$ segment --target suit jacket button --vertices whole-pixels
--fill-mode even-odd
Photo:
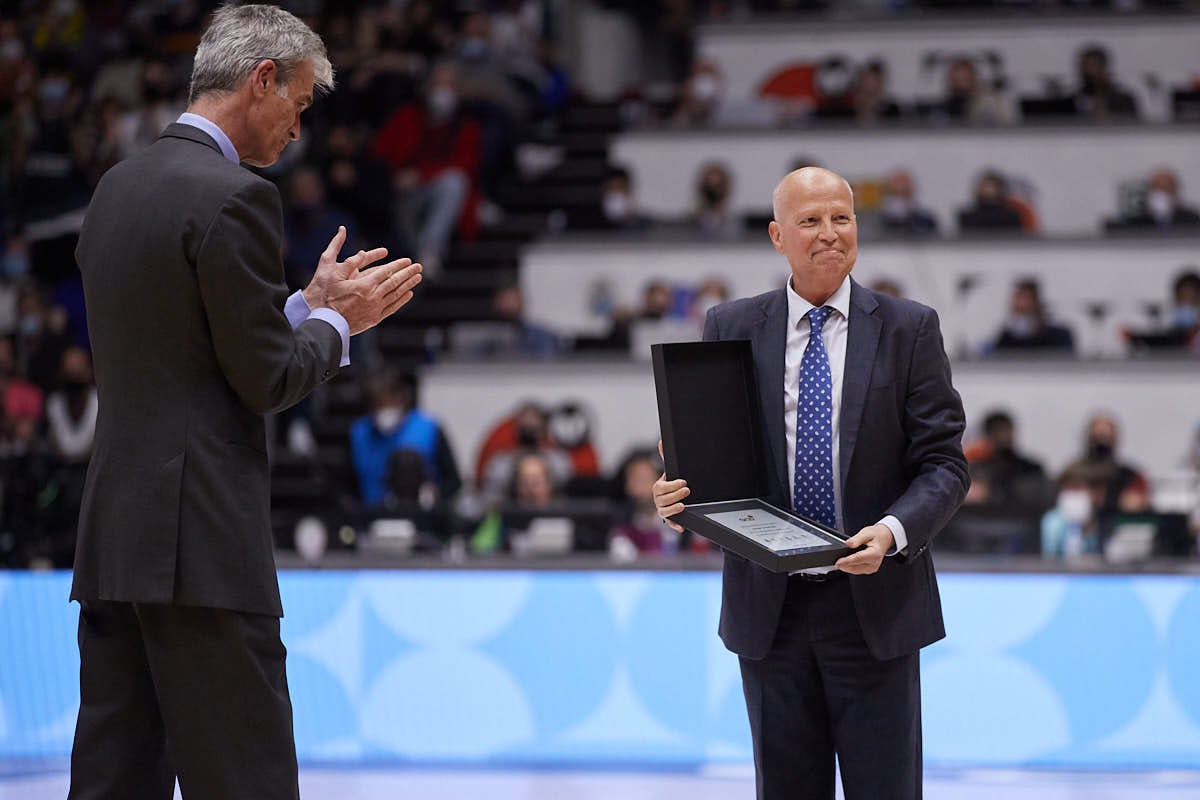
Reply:
[[[332,370],[325,370],[323,374],[323,380],[327,380],[331,377],[333,373]]]

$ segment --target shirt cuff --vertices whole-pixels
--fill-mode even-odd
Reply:
[[[310,312],[309,318],[322,320],[332,326],[338,333],[342,341],[342,354],[340,366],[344,367],[350,364],[349,352],[350,332],[348,324],[342,315],[330,308],[318,308]]]
[[[309,317],[310,313],[310,309],[303,296],[302,291],[298,290],[288,297],[284,307],[284,312],[292,329],[295,329]]]
[[[885,556],[891,556],[901,553],[907,549],[907,538],[905,529],[902,523],[893,515],[886,515],[878,524],[884,525],[890,529],[893,534],[894,540],[894,545],[889,551],[885,553]]]

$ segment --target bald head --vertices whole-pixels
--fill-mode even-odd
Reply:
[[[835,173],[819,167],[805,167],[789,173],[776,187],[773,197],[774,218],[767,228],[775,249],[787,259],[792,272],[791,286],[798,294],[814,305],[823,304],[841,285],[853,267],[857,256],[857,229],[853,205],[853,193],[847,181]]]
[[[795,170],[784,176],[775,188],[772,197],[773,215],[776,220],[780,219],[787,204],[793,193],[807,194],[816,191],[822,192],[832,189],[844,188],[852,206],[853,202],[853,193],[850,184],[840,175],[824,168],[810,166]]]

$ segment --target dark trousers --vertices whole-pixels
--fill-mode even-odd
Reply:
[[[741,659],[741,670],[752,736],[758,800],[833,800],[835,793],[835,754],[839,765],[846,800],[920,800],[922,789],[919,653],[883,662],[871,656],[856,618],[848,579],[841,577],[822,583],[811,583],[792,576],[775,641],[764,660]]]
[[[216,609],[85,600],[81,605],[79,629],[81,703],[72,753],[70,800],[171,800],[176,777],[186,800],[232,800],[236,798],[295,800],[299,795],[291,709],[285,673],[285,654],[277,618]]]

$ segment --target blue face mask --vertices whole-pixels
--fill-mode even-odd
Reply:
[[[39,89],[41,100],[46,103],[58,103],[65,99],[70,89],[70,85],[67,80],[59,78],[49,78],[42,81]]]
[[[13,249],[4,254],[3,261],[3,276],[10,278],[19,278],[27,274],[29,269],[29,261],[27,253]]]
[[[1173,327],[1182,328],[1190,328],[1200,323],[1200,309],[1194,306],[1186,305],[1175,307],[1173,312],[1172,321]]]
[[[22,336],[36,336],[42,331],[42,321],[40,317],[34,316],[25,316],[20,319],[18,327],[18,333]]]
[[[477,59],[482,57],[486,54],[487,46],[487,42],[482,39],[472,37],[463,40],[460,46],[460,55],[469,59]]]

